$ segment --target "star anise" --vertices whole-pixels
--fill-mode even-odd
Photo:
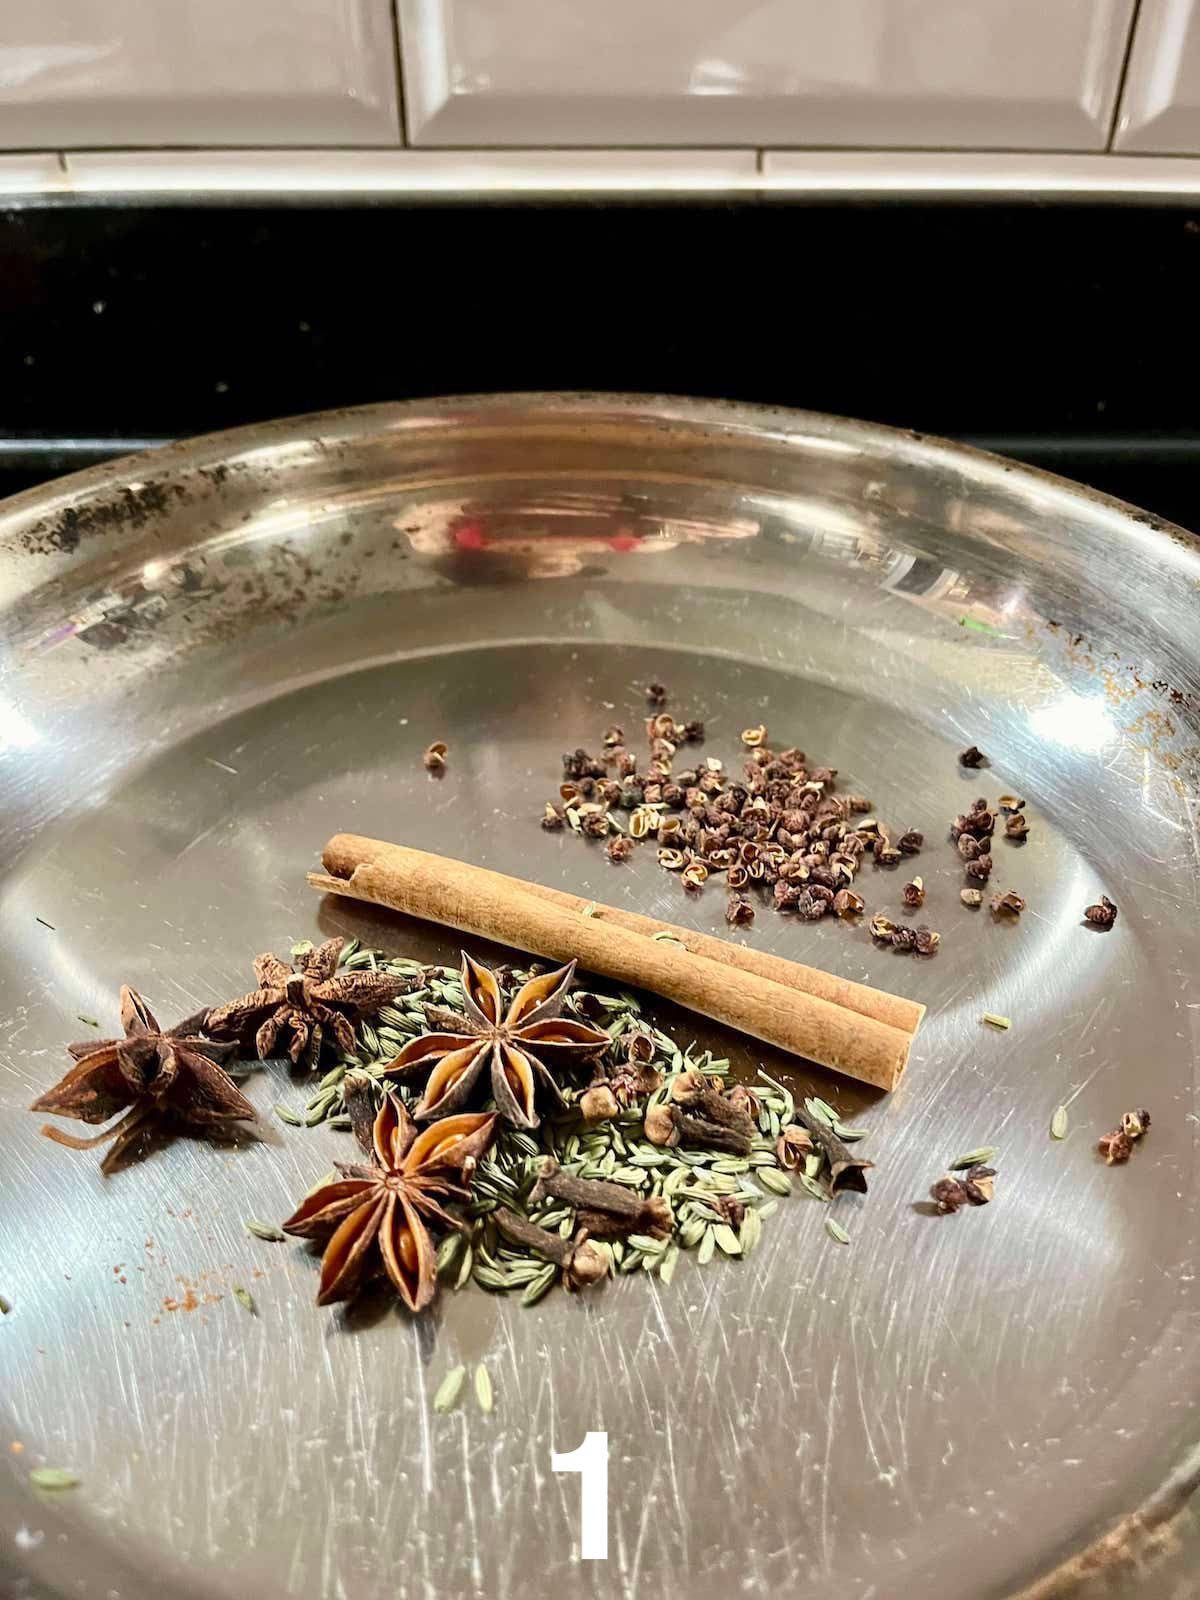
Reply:
[[[76,1063],[56,1085],[35,1101],[30,1108],[98,1125],[122,1111],[126,1114],[109,1128],[90,1138],[81,1138],[49,1125],[41,1131],[54,1141],[74,1149],[88,1149],[112,1139],[113,1143],[100,1166],[106,1176],[116,1169],[124,1152],[153,1123],[212,1132],[255,1117],[255,1110],[218,1063],[233,1047],[202,1036],[203,1012],[164,1031],[140,995],[124,986],[119,999],[124,1038],[70,1044],[67,1048]]]
[[[298,956],[294,969],[269,953],[258,956],[253,965],[259,988],[241,998],[209,1012],[204,1026],[215,1038],[253,1045],[259,1059],[268,1059],[282,1039],[293,1063],[315,1066],[325,1043],[332,1040],[342,1052],[352,1053],[355,1045],[354,1021],[373,1012],[413,984],[410,979],[367,970],[338,973],[338,963],[345,940],[337,936]]]
[[[466,1224],[443,1208],[442,1199],[468,1199],[470,1191],[454,1178],[470,1172],[494,1135],[496,1114],[473,1114],[448,1118],[419,1133],[399,1098],[389,1090],[378,1113],[372,1117],[369,1080],[357,1082],[354,1073],[347,1079],[346,1098],[356,1136],[370,1160],[363,1164],[337,1164],[341,1177],[309,1194],[282,1228],[302,1238],[332,1232],[323,1255],[318,1305],[350,1299],[360,1285],[375,1246],[385,1273],[410,1310],[420,1312],[433,1298],[436,1288],[436,1254],[425,1219],[461,1230]]]
[[[576,963],[532,978],[520,988],[505,1012],[500,984],[493,973],[464,953],[461,966],[465,1016],[441,1007],[426,1007],[426,1017],[435,1030],[411,1041],[381,1075],[403,1078],[432,1068],[414,1115],[419,1121],[441,1118],[466,1106],[486,1066],[490,1072],[491,1091],[500,1115],[519,1128],[533,1128],[539,1124],[535,1095],[541,1085],[562,1104],[563,1093],[546,1063],[584,1063],[611,1042],[607,1033],[560,1015],[573,979]]]

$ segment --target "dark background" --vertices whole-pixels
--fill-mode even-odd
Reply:
[[[870,203],[811,205],[758,200],[743,203],[124,205],[47,204],[6,211],[0,219],[0,491],[9,492],[142,443],[326,407],[446,393],[559,388],[667,392],[787,404],[868,418],[982,444],[1073,476],[1192,527],[1200,527],[1197,289],[1200,284],[1200,216],[1179,208]]]

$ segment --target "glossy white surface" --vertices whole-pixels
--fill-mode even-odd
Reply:
[[[67,187],[68,181],[63,164],[52,151],[27,154],[0,156],[0,195],[14,195],[63,192]]]
[[[1101,150],[1106,146],[1134,0],[670,0],[399,0],[409,142],[426,145],[517,144],[659,144],[864,145]]]
[[[1113,147],[1119,150],[1173,153],[1200,153],[1200,4],[1195,0],[1142,0]]]
[[[15,149],[60,146],[397,143],[399,128],[393,30],[389,0],[36,0],[0,0],[0,145]]]
[[[746,150],[643,151],[266,151],[100,152],[67,156],[68,185],[74,193],[391,193],[395,194],[462,193],[680,193],[753,191],[760,183],[755,152]]]
[[[60,162],[52,155],[0,157],[0,193],[102,195],[370,194],[393,195],[456,194],[502,196],[527,193],[551,195],[652,193],[675,194],[716,193],[779,198],[865,197],[1105,199],[1130,203],[1195,203],[1200,194],[1200,158],[1101,155],[852,151],[767,152],[759,159],[749,150],[484,150],[263,150],[123,151],[68,154]]]

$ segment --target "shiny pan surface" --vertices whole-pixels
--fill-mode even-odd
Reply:
[[[387,406],[281,421],[130,458],[0,506],[0,1295],[0,1567],[12,1595],[341,1597],[821,1595],[863,1600],[1197,1590],[1189,1497],[1197,1466],[1197,778],[1200,771],[1200,553],[1188,535],[1075,486],[936,441],[824,416],[669,400],[536,395]],[[645,716],[645,682],[708,724],[707,752],[732,760],[747,724],[832,765],[896,827],[924,830],[925,919],[943,934],[937,956],[917,962],[833,922],[800,925],[766,908],[739,938],[925,1002],[930,1011],[901,1088],[887,1099],[724,1039],[741,1075],[766,1062],[870,1130],[871,1194],[838,1203],[850,1248],[828,1239],[818,1201],[783,1203],[747,1262],[682,1263],[669,1288],[642,1275],[528,1310],[477,1290],[446,1296],[419,1326],[390,1304],[319,1313],[310,1252],[248,1237],[244,1218],[281,1218],[345,1149],[343,1133],[287,1127],[269,1114],[279,1101],[302,1112],[312,1088],[272,1069],[247,1080],[264,1135],[231,1149],[178,1140],[105,1182],[95,1156],[54,1148],[26,1109],[93,1018],[111,1032],[123,981],[170,1019],[246,990],[253,954],[336,929],[446,959],[448,937],[309,892],[303,876],[338,829],[396,839],[724,935],[722,892],[687,897],[647,850],[621,868],[583,840],[538,829],[564,751]],[[1016,924],[964,909],[948,822],[975,794],[1027,799],[1028,842],[996,842],[992,890],[1018,889],[1029,907]],[[550,1469],[592,1429],[608,1432],[608,1560],[579,1560],[579,1479]],[[957,1153],[998,1145],[996,1202],[948,1218],[928,1214],[927,1189]],[[433,1414],[433,1390],[456,1362],[488,1363],[496,1410]],[[1094,1147],[1126,1108],[1145,1105],[1154,1127],[1126,1167],[1106,1168]],[[859,880],[870,909],[897,911],[903,874],[867,870]],[[80,1486],[52,1497],[29,1487],[36,1464],[75,1470]],[[1101,892],[1121,907],[1107,934],[1080,920]],[[431,779],[420,753],[435,738],[450,746],[446,775]],[[992,764],[968,773],[956,753],[972,743]],[[1051,1115],[1068,1102],[1067,1138],[1050,1138]],[[674,1013],[667,1025],[685,1045],[696,1029]]]

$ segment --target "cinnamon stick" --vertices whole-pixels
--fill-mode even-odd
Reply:
[[[352,835],[338,835],[327,844],[323,859],[327,872],[308,875],[313,888],[381,905],[564,963],[576,958],[585,969],[655,993],[745,1034],[886,1090],[896,1086],[907,1064],[912,1034],[822,998],[664,940],[655,941],[612,920],[604,906],[588,917],[530,891],[523,882],[451,859]]]
[[[667,934],[679,940],[690,952],[817,997],[914,1035],[926,1012],[923,1004],[759,950],[621,908],[597,905],[583,896],[475,867],[495,883],[518,889],[580,915],[590,906],[603,921],[648,936]],[[357,835],[337,835],[326,848],[323,862],[330,873],[347,877],[355,866],[374,860],[378,852],[398,848]]]

